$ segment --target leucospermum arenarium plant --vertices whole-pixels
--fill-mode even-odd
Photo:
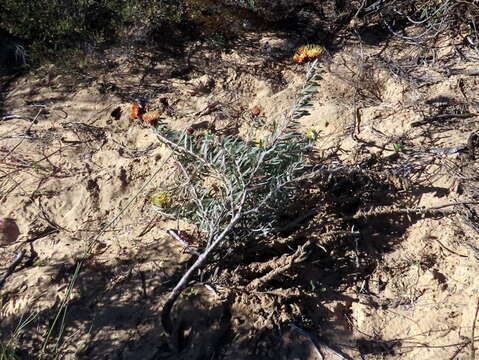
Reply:
[[[319,88],[320,72],[317,58],[321,52],[316,48],[308,48],[302,62],[306,62],[306,73],[304,85],[295,103],[287,115],[272,121],[269,134],[255,141],[248,141],[237,136],[223,135],[208,131],[200,136],[196,136],[187,131],[176,131],[169,128],[165,123],[160,121],[154,129],[158,139],[172,151],[177,175],[171,183],[157,192],[153,203],[158,211],[165,216],[181,219],[196,226],[203,236],[200,240],[200,255],[171,292],[164,306],[162,320],[166,331],[171,332],[172,326],[169,314],[175,301],[199,269],[217,257],[221,249],[232,248],[233,243],[259,235],[265,235],[275,230],[279,224],[279,215],[303,193],[299,182],[312,172],[312,166],[308,160],[308,153],[311,149],[316,138],[316,133],[302,131],[298,120],[309,114],[309,110],[313,107],[312,101]]]

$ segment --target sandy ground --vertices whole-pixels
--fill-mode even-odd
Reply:
[[[311,208],[321,205],[319,213],[305,221],[297,231],[272,240],[262,248],[263,255],[224,269],[217,286],[224,290],[218,298],[199,285],[187,290],[175,308],[176,336],[168,339],[158,320],[164,298],[192,257],[160,228],[187,225],[163,221],[151,207],[149,196],[168,175],[168,156],[147,124],[128,118],[130,105],[137,96],[146,96],[152,107],[160,107],[164,97],[172,107],[165,120],[179,130],[204,120],[227,124],[238,123],[240,137],[251,121],[250,109],[256,104],[266,120],[288,111],[302,83],[302,66],[288,60],[297,43],[279,34],[253,35],[229,53],[198,47],[186,62],[111,51],[101,70],[64,73],[51,66],[11,82],[3,93],[3,112],[37,119],[36,125],[21,119],[0,122],[1,217],[15,218],[21,233],[17,241],[0,248],[0,266],[6,268],[21,249],[26,251],[25,258],[0,291],[0,321],[4,340],[27,316],[34,316],[15,340],[22,358],[38,358],[54,313],[66,292],[77,262],[104,224],[116,219],[110,229],[98,238],[74,288],[65,322],[65,333],[55,350],[55,341],[49,341],[46,351],[64,359],[319,359],[309,339],[290,325],[294,324],[314,336],[326,359],[339,359],[327,349],[334,348],[347,359],[470,359],[478,303],[479,271],[477,204],[479,195],[477,177],[479,151],[470,135],[479,130],[477,78],[463,73],[447,75],[445,68],[468,69],[478,65],[477,58],[456,59],[452,43],[444,44],[435,63],[418,63],[412,71],[402,72],[417,56],[407,50],[378,53],[383,47],[360,47],[353,41],[324,59],[323,81],[311,115],[301,120],[305,129],[312,128],[320,132],[316,147],[318,162],[344,164],[358,171],[323,180],[312,190]],[[245,283],[278,266],[307,242],[312,255],[261,289],[248,289]],[[323,236],[327,231],[359,231],[359,236]],[[204,117],[197,114],[215,101],[219,109]],[[110,114],[119,106],[122,115],[116,119]],[[160,168],[160,173],[149,183],[150,177]],[[417,210],[442,206],[431,212]]]

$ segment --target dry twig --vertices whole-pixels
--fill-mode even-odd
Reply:
[[[17,252],[16,258],[14,260],[7,269],[7,270],[0,275],[0,288],[3,287],[5,281],[7,277],[11,275],[14,271],[23,258],[26,252],[25,250],[21,250],[18,254]]]
[[[357,220],[362,218],[366,218],[374,216],[387,215],[399,215],[414,214],[416,215],[427,214],[431,215],[438,214],[444,215],[456,213],[456,211],[452,210],[443,210],[443,208],[448,207],[454,206],[462,204],[478,204],[479,202],[456,202],[458,203],[445,204],[423,209],[417,208],[399,208],[395,209],[387,208],[378,208],[365,212],[360,211],[356,214],[352,216],[346,217],[345,220]]]
[[[478,297],[474,318],[472,326],[471,335],[471,355],[470,359],[473,360],[475,360],[475,349],[474,345],[475,333],[475,327],[478,315],[479,309],[479,297]]]
[[[199,252],[191,248],[190,245],[187,240],[186,240],[179,234],[173,230],[168,228],[162,228],[163,232],[164,231],[176,240],[189,252],[195,255],[199,256],[200,254]]]
[[[319,357],[323,360],[324,358],[317,344],[315,343],[317,343],[328,352],[342,360],[350,360],[349,356],[344,355],[333,349],[324,343],[316,339],[310,334],[304,330],[293,324],[289,324],[289,327],[303,336],[309,339]]]
[[[308,241],[297,249],[295,253],[291,255],[285,257],[283,261],[284,265],[280,266],[261,277],[256,279],[250,283],[247,287],[249,289],[258,289],[262,285],[268,282],[273,279],[280,274],[284,273],[294,265],[302,262],[307,259],[308,254],[306,250],[310,245],[310,242]]]

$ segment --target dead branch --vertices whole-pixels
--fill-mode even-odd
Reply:
[[[308,255],[306,249],[312,244],[308,241],[297,249],[295,253],[291,255],[284,257],[283,261],[284,265],[276,268],[265,275],[261,277],[256,279],[249,284],[248,284],[247,288],[251,290],[257,289],[277,276],[285,272],[291,268],[295,264],[301,263],[306,259]]]
[[[475,335],[475,327],[478,315],[479,309],[479,297],[478,297],[474,318],[472,326],[471,335],[471,354],[470,359],[473,360],[475,359],[475,349],[474,345]]]
[[[479,68],[477,67],[472,67],[474,68],[465,69],[449,68],[444,71],[446,76],[458,75],[475,76],[479,75]]]
[[[342,360],[350,360],[350,358],[346,355],[342,354],[339,352],[333,349],[324,343],[316,339],[310,334],[304,330],[293,324],[289,324],[289,327],[296,332],[305,337],[310,341],[319,357],[323,360],[324,358],[319,348],[320,347],[324,348],[326,351]],[[319,346],[317,344],[318,342]]]
[[[395,209],[387,208],[377,208],[366,212],[360,211],[355,215],[343,218],[346,220],[358,220],[358,219],[384,215],[402,215],[411,214],[420,215],[425,214],[432,215],[437,214],[446,215],[456,213],[456,211],[452,210],[442,210],[446,207],[449,207],[464,204],[479,204],[479,202],[456,202],[458,203],[445,204],[423,209],[417,208],[399,208]]]
[[[435,237],[433,236],[427,236],[426,235],[425,240],[434,240],[439,244],[441,248],[449,252],[458,256],[467,258],[469,256],[461,254],[454,251],[447,247],[440,241]]]
[[[112,141],[120,146],[119,151],[120,151],[120,155],[126,158],[130,158],[132,159],[137,158],[148,155],[149,152],[157,148],[160,145],[157,143],[152,143],[145,148],[146,149],[129,148],[122,143],[113,139],[112,140]]]
[[[411,127],[416,127],[424,125],[433,122],[450,119],[457,118],[465,119],[477,116],[477,114],[473,113],[465,113],[463,114],[459,113],[455,114],[451,113],[452,114],[441,114],[433,116],[425,116],[423,120],[416,121],[412,123],[411,122]]]
[[[7,115],[0,118],[0,121],[5,121],[14,119],[18,119],[23,120],[36,124],[37,122],[37,120],[29,117],[18,115]]]
[[[324,360],[324,356],[321,352],[319,348],[316,344],[311,335],[302,329],[293,324],[289,324],[289,327],[296,332],[305,337],[309,340],[315,351],[321,360]]]
[[[26,252],[25,250],[21,250],[18,254],[17,252],[16,258],[14,260],[7,269],[7,270],[0,275],[0,288],[2,288],[7,277],[11,275],[14,271],[23,258]]]
[[[165,231],[165,232],[176,240],[189,252],[195,255],[199,256],[200,254],[199,252],[191,248],[190,245],[187,240],[186,240],[176,232],[174,230],[167,228],[162,228],[161,230]]]
[[[26,139],[21,139],[3,158],[2,160],[4,160],[10,156],[23,142]],[[44,109],[40,108],[35,117],[31,122],[31,124],[29,128],[28,127],[28,131],[30,131],[31,127],[38,122],[36,121]],[[3,118],[2,119],[3,121]]]

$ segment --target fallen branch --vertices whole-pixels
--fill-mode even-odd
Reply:
[[[413,122],[410,126],[412,127],[416,127],[424,125],[429,123],[438,121],[442,120],[446,120],[456,118],[465,119],[477,116],[477,114],[473,113],[462,113],[464,114],[459,113],[453,114],[455,113],[452,113],[448,114],[442,114],[431,116],[426,116],[421,120]]]
[[[23,250],[19,252],[14,260],[7,269],[7,270],[0,275],[0,288],[2,288],[7,277],[11,275],[14,271],[23,258],[26,252],[27,251]]]
[[[179,234],[173,230],[168,228],[162,228],[163,232],[164,231],[176,240],[189,252],[195,255],[199,256],[200,254],[199,252],[193,249],[191,249],[190,245],[187,240],[186,240]]]
[[[460,75],[475,76],[479,75],[479,68],[477,67],[472,67],[474,68],[464,69],[460,69],[454,68],[446,69],[444,72],[446,76],[456,75]]]
[[[427,239],[435,240],[440,246],[440,247],[449,252],[458,256],[467,258],[469,256],[458,253],[447,247],[440,241],[435,237],[431,236],[428,236]]]
[[[30,131],[31,127],[38,122],[37,120],[41,113],[42,113],[42,109],[40,107],[40,109],[37,113],[34,119],[26,118],[26,119],[22,117],[18,117],[16,118],[21,118],[25,120],[28,119],[27,121],[31,121],[32,124],[29,127],[27,131]],[[2,159],[3,160],[7,159],[23,142],[26,139],[21,139]],[[10,116],[6,116],[5,118],[4,116],[1,120],[3,121],[7,117],[8,118]],[[17,116],[15,115],[10,115],[13,116]]]
[[[293,324],[289,324],[289,327],[293,330],[305,337],[310,341],[319,357],[323,360],[325,358],[324,357],[321,352],[317,343],[328,352],[342,360],[350,360],[349,356],[344,355],[333,349],[327,345],[323,342],[317,340],[317,339],[313,338],[313,336],[304,330]]]
[[[308,254],[306,251],[307,247],[311,245],[309,241],[303,245],[298,248],[294,254],[285,257],[284,261],[283,259],[284,264],[269,272],[265,275],[261,277],[256,279],[248,284],[247,289],[253,290],[257,289],[266,283],[270,281],[280,274],[284,273],[288,270],[295,264],[303,262],[307,258]],[[281,259],[278,260],[281,261]]]
[[[15,119],[19,119],[34,123],[35,125],[38,121],[35,119],[37,118],[33,119],[29,117],[18,115],[7,115],[0,118],[0,121],[5,121]]]
[[[479,202],[456,202],[458,203],[453,203],[435,206],[433,207],[421,209],[419,208],[399,208],[395,209],[385,208],[374,209],[366,212],[359,211],[357,214],[343,218],[346,220],[357,220],[362,218],[366,218],[374,216],[389,215],[398,215],[415,214],[413,215],[430,214],[428,215],[438,214],[445,215],[455,213],[455,211],[451,210],[443,210],[443,208],[464,204],[479,204]]]
[[[477,320],[479,309],[479,298],[478,298],[476,307],[475,312],[474,318],[472,326],[471,335],[471,354],[470,359],[473,360],[475,359],[475,349],[474,345],[475,333],[475,325]]]

